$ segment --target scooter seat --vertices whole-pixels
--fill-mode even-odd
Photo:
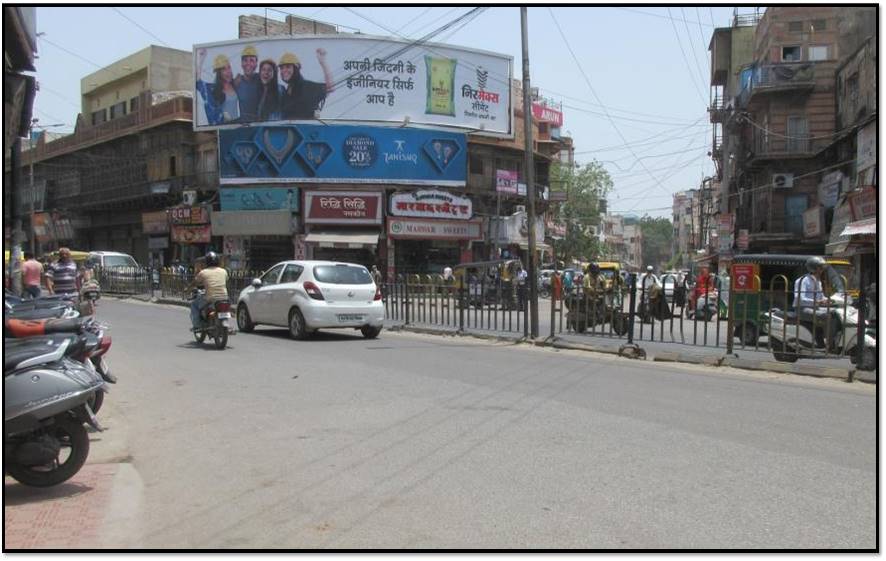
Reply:
[[[82,354],[86,347],[86,338],[74,335],[64,337],[46,338],[42,337],[17,340],[4,340],[4,374],[6,375],[17,369],[22,362],[42,356],[47,356],[47,361],[58,347],[66,341],[69,341],[63,356],[76,356]]]
[[[19,309],[6,310],[4,315],[9,318],[24,320],[38,320],[59,318],[69,310],[69,307],[49,307],[45,308]]]

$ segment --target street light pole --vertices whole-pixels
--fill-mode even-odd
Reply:
[[[530,337],[534,339],[538,336],[537,266],[536,259],[535,188],[533,143],[532,132],[532,118],[530,94],[527,13],[527,7],[520,7],[521,21],[522,57],[523,79],[523,96],[525,155],[525,171],[528,201],[527,218],[529,251],[530,255],[528,265],[530,312]]]

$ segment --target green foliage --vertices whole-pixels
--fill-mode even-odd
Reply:
[[[660,266],[669,260],[673,261],[671,253],[673,234],[673,224],[669,219],[660,217],[655,219],[647,215],[640,220],[642,236],[642,250],[643,266],[649,265]]]
[[[600,162],[594,161],[576,169],[554,163],[550,169],[551,185],[554,191],[566,191],[568,200],[560,206],[559,220],[566,224],[566,235],[564,239],[555,241],[554,247],[557,258],[567,263],[574,259],[581,260],[595,259],[600,257],[604,251],[599,239],[592,235],[592,228],[600,224],[600,201],[605,200],[613,185],[612,179]]]

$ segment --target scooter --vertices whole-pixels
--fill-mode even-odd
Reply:
[[[818,344],[814,335],[812,322],[798,321],[797,313],[793,311],[784,311],[774,308],[768,312],[762,314],[762,332],[769,335],[770,344],[775,360],[783,362],[795,362],[800,358],[818,359],[823,358],[833,358],[833,354],[814,352],[818,349],[824,351],[826,347]],[[862,358],[861,363],[857,364],[858,358],[857,338],[859,315],[857,309],[848,303],[845,294],[835,294],[829,297],[829,308],[839,312],[846,311],[840,322],[842,331],[839,335],[834,352],[839,355],[848,355],[851,362],[861,370],[871,371],[877,368],[877,346],[876,327],[868,322],[865,323]]]
[[[86,461],[89,450],[89,439],[84,422],[98,430],[102,429],[88,403],[90,398],[106,384],[90,365],[79,363],[65,358],[70,343],[65,341],[48,352],[4,353],[4,471],[22,484],[39,487],[47,487],[64,482],[77,473]]]
[[[214,302],[205,307],[201,314],[201,323],[200,327],[192,330],[196,341],[202,344],[208,336],[212,338],[217,349],[221,350],[226,347],[229,335],[233,335],[235,332],[231,321],[230,302],[226,300]],[[205,293],[201,288],[192,292],[192,299]]]

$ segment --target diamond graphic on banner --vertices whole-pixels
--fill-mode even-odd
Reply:
[[[273,127],[275,128],[264,128],[260,134],[260,142],[263,151],[279,174],[283,166],[295,147],[301,142],[301,137],[297,131],[293,128]]]
[[[229,155],[237,164],[240,167],[244,174],[248,173],[248,170],[259,154],[259,150],[255,143],[250,141],[240,141],[232,144]]]
[[[328,158],[332,154],[332,149],[330,145],[324,142],[306,142],[296,151],[303,161],[304,160],[314,174],[318,169]]]
[[[444,171],[460,151],[460,147],[455,141],[448,139],[432,139],[424,144],[424,150],[439,171]]]

